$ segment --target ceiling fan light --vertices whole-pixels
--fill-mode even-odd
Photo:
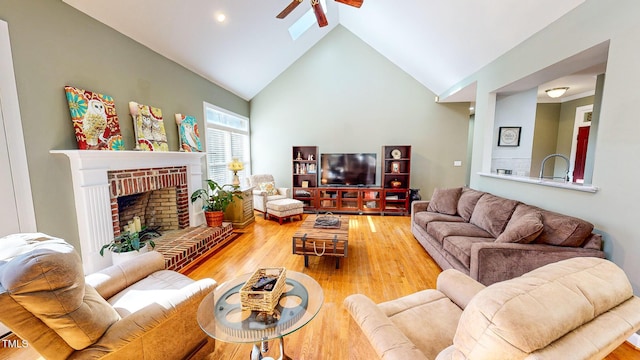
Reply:
[[[553,98],[557,98],[560,97],[565,94],[565,92],[570,88],[568,87],[556,87],[558,88],[554,88],[545,90],[545,91],[549,97]]]

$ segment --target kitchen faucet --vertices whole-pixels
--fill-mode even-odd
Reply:
[[[565,181],[567,182],[569,181],[569,177],[570,161],[565,155],[559,154],[550,154],[543,159],[540,170],[539,179],[542,180],[543,178],[543,173],[545,164],[547,160],[553,157],[559,157],[563,158],[566,162],[567,167],[566,168],[565,176],[563,177],[557,177],[551,176],[550,178],[552,179],[557,178],[561,178]]]

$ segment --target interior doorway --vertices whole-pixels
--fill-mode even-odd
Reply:
[[[574,123],[574,128],[572,138],[572,144],[570,161],[571,167],[569,172],[572,177],[572,181],[578,183],[584,183],[584,173],[590,128],[593,111],[593,104],[584,106],[577,107]]]

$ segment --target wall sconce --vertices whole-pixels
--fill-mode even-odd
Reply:
[[[553,98],[557,98],[560,97],[565,94],[565,92],[570,88],[568,87],[556,87],[558,88],[554,88],[545,90],[545,91],[549,97]]]

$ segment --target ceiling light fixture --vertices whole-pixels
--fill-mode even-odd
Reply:
[[[217,21],[222,23],[223,22],[226,20],[226,15],[222,13],[219,13],[216,17],[216,19]]]
[[[568,87],[556,87],[558,88],[554,88],[545,90],[545,91],[549,97],[553,98],[557,98],[560,97],[565,94],[565,92],[570,88]]]

